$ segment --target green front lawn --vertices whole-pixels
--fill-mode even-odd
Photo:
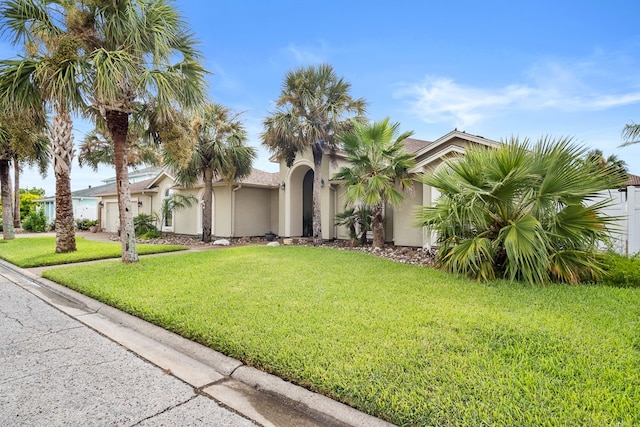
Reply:
[[[0,246],[0,258],[20,267],[25,268],[73,263],[95,260],[121,257],[121,244],[117,242],[101,242],[88,240],[83,237],[76,237],[77,251],[69,253],[55,254],[55,237],[40,237],[18,238],[7,241],[1,240],[8,244]],[[187,249],[183,246],[167,245],[137,244],[137,250],[139,255],[177,251]]]
[[[150,258],[131,265],[114,262],[47,270],[44,276],[253,365],[399,425],[534,425],[640,425],[640,289],[555,285],[536,287],[498,282],[481,284],[424,268],[398,264],[361,253],[309,247],[244,247]]]

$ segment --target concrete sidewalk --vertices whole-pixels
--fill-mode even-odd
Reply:
[[[68,289],[0,260],[0,425],[138,425],[289,426],[386,426],[390,424],[243,364],[235,360]]]

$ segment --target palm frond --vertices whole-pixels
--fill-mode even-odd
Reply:
[[[438,169],[421,177],[421,181],[442,193],[435,206],[425,207],[416,213],[417,224],[437,233],[441,251],[438,255],[438,262],[452,271],[475,275],[481,263],[471,264],[462,263],[469,253],[480,255],[471,240],[481,236],[490,240],[494,248],[494,259],[487,258],[482,261],[491,263],[496,275],[535,284],[547,282],[551,278],[571,283],[598,275],[599,267],[592,262],[600,244],[610,238],[615,218],[604,214],[611,200],[598,200],[603,189],[617,189],[622,180],[621,168],[615,165],[594,168],[594,163],[587,159],[587,149],[570,138],[555,139],[543,136],[535,144],[513,137],[496,149],[469,149],[464,157],[446,160]],[[588,254],[581,264],[571,258],[579,253]]]
[[[640,124],[631,123],[633,124],[627,124],[623,129],[622,133],[622,137],[625,141],[621,146],[626,146],[638,143],[640,142]]]

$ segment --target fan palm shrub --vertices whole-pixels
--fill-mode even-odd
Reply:
[[[404,140],[412,135],[412,131],[399,134],[399,123],[390,123],[390,118],[369,124],[353,121],[353,129],[338,135],[347,156],[348,166],[344,166],[334,175],[334,179],[341,181],[341,185],[346,188],[345,199],[349,205],[365,205],[371,209],[371,227],[373,235],[373,247],[384,247],[384,208],[387,203],[396,206],[402,203],[405,190],[411,189],[413,185],[413,179],[409,171],[416,164],[413,156],[404,149]]]
[[[498,149],[472,148],[462,157],[448,159],[436,170],[423,176],[423,182],[439,190],[443,194],[434,206],[426,206],[419,213],[419,224],[437,232],[439,247],[437,263],[443,270],[464,274],[482,281],[500,278],[525,281],[532,284],[553,281],[572,283],[598,279],[603,273],[599,244],[608,240],[615,218],[604,215],[602,210],[610,204],[610,200],[595,201],[596,193],[621,186],[625,178],[618,167],[594,167],[585,156],[587,149],[570,138],[555,139],[544,137],[532,144],[528,139],[511,138]]]

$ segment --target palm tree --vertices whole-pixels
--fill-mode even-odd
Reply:
[[[625,179],[616,169],[595,167],[594,163],[584,160],[587,149],[566,138],[556,139],[542,138],[534,144],[513,138],[496,150],[469,149],[463,157],[444,160],[444,165],[423,178],[424,183],[440,190],[442,194],[434,206],[424,207],[419,217],[419,224],[437,232],[439,244],[437,262],[445,270],[484,280],[503,278],[541,284],[552,280],[570,283],[596,279],[602,272],[598,251],[598,242],[608,241],[611,223],[616,219],[603,215],[602,211],[610,201],[594,202],[590,200],[600,191],[618,187]]]
[[[165,158],[165,163],[174,173],[177,183],[189,187],[193,186],[200,178],[204,183],[203,217],[202,224],[202,242],[211,242],[212,226],[212,207],[213,178],[222,179],[229,183],[247,176],[252,172],[252,163],[256,156],[256,149],[244,145],[247,139],[246,131],[236,115],[232,115],[229,109],[217,103],[208,103],[195,112],[191,125],[196,143],[192,156],[188,164],[184,165],[169,153]]]
[[[336,136],[352,126],[352,121],[347,119],[346,114],[354,114],[360,121],[365,111],[366,102],[362,99],[353,99],[349,93],[351,85],[342,78],[338,77],[330,65],[324,64],[316,67],[312,66],[297,69],[286,74],[280,96],[276,102],[276,111],[263,121],[265,129],[262,135],[263,143],[270,151],[286,161],[287,166],[291,167],[297,155],[311,149],[314,165],[313,206],[313,229],[314,243],[320,243],[322,239],[321,224],[320,191],[321,169],[324,151],[335,151],[338,142]]]
[[[594,168],[604,169],[608,169],[615,173],[628,179],[628,171],[626,162],[615,155],[612,155],[605,157],[602,151],[598,149],[594,149],[587,153],[584,160]]]
[[[5,240],[14,238],[15,219],[17,215],[19,227],[20,212],[19,189],[15,189],[17,197],[12,198],[11,177],[11,163],[17,166],[20,160],[38,164],[41,174],[45,175],[48,162],[48,142],[44,136],[45,121],[43,113],[27,110],[15,115],[11,110],[3,109],[0,113],[0,181],[3,212],[3,235]],[[19,180],[17,173],[15,180]]]
[[[368,124],[355,122],[353,129],[339,135],[339,139],[342,143],[349,166],[344,166],[334,175],[334,179],[341,180],[343,185],[346,189],[345,198],[348,204],[355,205],[364,205],[370,207],[372,214],[371,224],[373,235],[373,248],[380,248],[384,246],[384,226],[383,222],[384,206],[388,203],[396,207],[403,201],[403,191],[412,188],[413,184],[409,169],[416,165],[412,155],[405,151],[403,141],[414,133],[410,131],[399,134],[400,123],[389,124],[390,118],[381,121]]]
[[[200,57],[195,47],[196,43],[186,24],[168,0],[139,0],[124,2],[103,2],[90,8],[87,19],[93,23],[94,47],[87,57],[92,71],[87,83],[96,120],[108,131],[112,141],[120,217],[122,256],[123,262],[138,262],[138,257],[135,242],[135,233],[132,214],[127,165],[127,141],[131,116],[141,111],[153,111],[153,117],[148,117],[158,131],[159,139],[169,147],[172,142],[176,151],[189,151],[179,143],[185,141],[185,132],[175,134],[176,128],[172,122],[177,106],[188,108],[196,107],[204,101],[204,77],[206,73],[199,62]]]
[[[14,36],[13,45],[23,43],[27,56],[21,59],[0,61],[0,98],[4,99],[11,110],[16,111],[39,109],[42,103],[46,103],[52,107],[54,112],[53,122],[50,128],[56,184],[56,253],[76,251],[74,218],[70,182],[70,175],[73,156],[73,141],[71,113],[81,110],[83,106],[79,75],[84,71],[82,53],[88,46],[89,36],[87,22],[80,19],[68,20],[63,18],[70,16],[81,17],[82,11],[75,2],[55,2],[43,0],[15,0],[10,2],[4,2],[0,10],[0,23],[7,32]]]
[[[621,146],[625,146],[633,144],[640,143],[640,124],[633,123],[631,124],[627,124],[623,129],[622,133],[622,137],[625,141]]]
[[[80,167],[87,165],[91,167],[94,171],[98,169],[99,165],[108,165],[110,166],[114,164],[114,145],[110,137],[96,128],[95,130],[86,135],[79,148],[78,162]],[[126,144],[126,158],[128,166],[138,166],[143,165],[156,166],[161,163],[160,153],[158,149],[157,145],[144,138],[130,135]]]
[[[3,237],[4,240],[9,240],[15,238],[14,230],[11,191],[11,176],[9,170],[10,161],[12,154],[11,148],[9,144],[10,139],[10,135],[4,125],[5,121],[0,121],[0,195],[2,207]]]
[[[194,195],[171,194],[170,196],[163,199],[160,206],[160,231],[164,227],[169,225],[169,220],[172,220],[173,214],[176,210],[184,209],[192,206],[197,203],[197,199]]]
[[[362,205],[358,207],[351,207],[340,213],[336,214],[336,220],[335,224],[341,226],[345,226],[349,228],[349,234],[351,241],[351,245],[355,244],[358,240],[361,245],[366,245],[367,241],[367,233],[371,228],[371,223],[372,213],[370,208]]]
[[[31,152],[27,153],[23,152],[15,155],[13,159],[14,173],[14,228],[21,228],[20,178],[22,171],[22,165],[24,164],[37,167],[42,177],[46,177],[50,158],[50,150],[49,141],[45,133],[44,129],[45,123],[40,131],[32,130],[31,139]]]

